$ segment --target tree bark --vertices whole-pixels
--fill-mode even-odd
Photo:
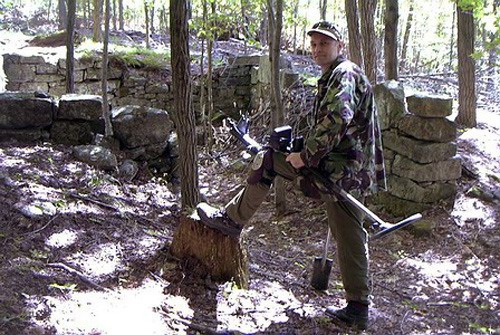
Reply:
[[[52,1],[50,0],[48,0],[47,7],[47,21],[51,22],[50,21],[50,16],[52,5]]]
[[[457,11],[455,7],[452,17],[450,40],[449,53],[449,58],[448,67],[449,71],[453,71],[453,64],[455,59],[454,54],[457,50],[456,46],[455,48],[456,43],[454,34],[456,27],[457,29],[456,18]],[[456,8],[457,4],[454,5]]]
[[[66,45],[67,49],[66,60],[66,93],[75,93],[75,80],[74,69],[75,65],[74,54],[74,33],[75,27],[76,5],[76,0],[67,0],[68,10],[68,16],[66,28]]]
[[[361,37],[360,33],[358,12],[356,0],[345,0],[345,9],[347,18],[348,34],[348,45],[349,59],[355,63],[362,68],[364,67],[363,57],[362,52]]]
[[[207,97],[208,117],[207,121],[208,139],[208,148],[211,153],[214,142],[214,136],[213,131],[212,122],[214,115],[213,90],[213,48],[215,36],[214,31],[215,27],[213,27],[213,20],[209,20],[209,27],[208,29],[209,33],[207,43],[207,55],[208,53],[207,66],[208,66],[206,79],[207,87]],[[213,18],[217,15],[216,10],[216,3],[212,1],[211,6],[211,17]]]
[[[118,4],[119,14],[118,12],[119,18],[119,30],[123,31],[124,29],[124,15],[123,4],[123,0],[118,0]]]
[[[103,4],[102,0],[93,0],[93,17],[94,21],[93,26],[93,40],[94,42],[98,42],[102,41],[102,27],[101,29],[102,14],[101,16]]]
[[[295,23],[293,27],[293,53],[296,54],[297,54],[297,35],[299,7],[299,0],[295,0],[294,4],[293,5],[294,10],[293,11],[293,18]]]
[[[377,3],[377,0],[359,0],[359,6],[361,21],[361,32],[363,49],[365,73],[372,84],[375,85],[377,81],[376,75],[377,71],[377,66],[376,37],[375,33],[374,20]]]
[[[477,125],[476,114],[476,104],[475,75],[475,62],[472,56],[474,49],[475,34],[473,13],[469,10],[465,10],[457,6],[458,40],[458,69],[459,91],[459,99],[458,115],[455,121],[458,124],[467,127],[474,127]]]
[[[105,123],[105,136],[109,137],[113,136],[113,131],[111,121],[110,110],[108,102],[107,88],[108,80],[108,51],[109,37],[110,15],[110,0],[105,0],[105,11],[104,22],[105,26],[103,46],[102,76],[102,89],[103,111],[103,116]]]
[[[499,69],[497,65],[498,55],[498,48],[490,47],[488,59],[488,69],[489,67],[488,76],[488,82],[487,89],[492,91],[497,90],[498,86],[498,80],[495,80],[498,74]],[[498,18],[498,8],[500,5],[500,0],[495,0],[493,3],[493,16]],[[495,32],[489,32],[489,44],[494,45],[496,37]]]
[[[320,0],[319,3],[320,16],[320,20],[326,20],[327,2],[327,0]]]
[[[192,86],[190,72],[190,66],[188,22],[188,16],[189,0],[170,0],[171,57],[172,79],[172,84],[174,100],[174,108],[173,118],[176,128],[178,138],[180,154],[179,159],[179,167],[181,182],[181,197],[182,209],[194,208],[197,205],[199,198],[196,139],[195,117],[192,105]]]
[[[414,8],[414,4],[413,0],[411,0],[410,4],[409,5],[409,10],[407,19],[406,24],[403,40],[401,47],[400,71],[400,72],[405,71],[408,63],[406,58],[407,56],[407,52],[410,34],[412,28],[413,16]]]
[[[113,30],[117,31],[117,4],[116,0],[113,0],[113,16],[112,14],[113,20]]]
[[[145,22],[146,32],[146,48],[149,49],[150,47],[150,22],[149,13],[150,15],[149,9],[149,5],[147,0],[145,0],[144,3]]]
[[[59,28],[60,30],[64,30],[66,28],[67,24],[67,19],[68,21],[67,15],[67,11],[66,4],[65,0],[58,0],[58,16]]]
[[[398,21],[399,16],[398,5],[398,0],[385,0],[386,7],[385,12],[385,24],[384,47],[385,73],[385,80],[398,80],[398,70],[397,49]]]
[[[271,68],[271,127],[273,128],[284,125],[285,117],[281,94],[280,75],[280,52],[281,36],[283,17],[283,0],[268,0],[269,26],[270,33],[269,56]],[[287,207],[286,198],[286,186],[283,179],[277,176],[274,181],[276,213],[279,216],[283,215],[286,211]]]

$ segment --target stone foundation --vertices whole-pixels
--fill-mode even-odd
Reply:
[[[406,97],[402,86],[394,80],[375,86],[376,100],[379,108],[388,178],[388,190],[371,198],[371,202],[382,206],[390,213],[396,216],[404,216],[440,205],[449,205],[453,203],[456,195],[456,181],[461,175],[461,164],[455,142],[457,130],[454,123],[446,118],[452,114],[452,99],[447,97],[429,96],[419,94]],[[72,145],[88,144],[96,134],[104,134],[104,124],[101,117],[102,99],[94,94],[101,93],[101,62],[93,59],[77,60],[75,68],[77,92],[85,93],[82,106],[75,96],[64,95],[65,85],[65,63],[62,59],[55,65],[46,63],[41,56],[23,57],[15,55],[4,55],[4,68],[8,81],[7,90],[29,92],[39,91],[48,93],[56,98],[36,98],[30,93],[14,96],[10,93],[4,94],[1,102],[4,107],[0,111],[0,140],[15,138],[21,140],[51,139],[56,142]],[[153,160],[170,166],[177,156],[176,141],[172,123],[168,114],[174,112],[170,70],[167,68],[153,71],[128,67],[115,60],[110,62],[109,74],[108,97],[112,110],[115,134],[128,158],[138,160]],[[246,56],[231,60],[228,65],[213,70],[214,111],[220,115],[227,115],[237,119],[241,113],[259,110],[270,100],[270,64],[267,56]],[[290,64],[282,60],[282,84],[285,89],[297,83],[298,75],[290,71]],[[193,78],[193,95],[194,107],[198,114],[201,91],[200,78]]]

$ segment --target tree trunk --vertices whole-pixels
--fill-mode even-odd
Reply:
[[[207,60],[208,66],[206,78],[207,88],[207,97],[208,117],[207,121],[208,139],[208,148],[210,152],[211,152],[214,141],[214,137],[212,125],[212,121],[214,114],[213,91],[213,83],[212,79],[213,75],[213,46],[215,37],[214,32],[213,20],[209,20],[209,27],[208,29],[209,33],[207,43],[207,52],[208,58]],[[216,3],[212,1],[211,6],[211,17],[213,18],[217,16],[216,9]]]
[[[293,5],[294,10],[293,13],[293,18],[295,23],[293,26],[293,53],[296,54],[297,54],[297,35],[299,7],[299,0],[295,0],[294,4]]]
[[[152,37],[155,33],[154,16],[155,18],[155,5],[154,1],[150,3],[151,10],[150,13],[150,31]]]
[[[248,0],[240,0],[241,17],[241,21],[239,21],[238,26],[238,30],[240,34],[240,35],[244,36],[244,44],[245,50],[247,47],[247,41],[249,36],[248,36],[246,28],[247,24],[246,19],[247,16],[246,13],[248,2]]]
[[[91,14],[93,18],[93,13],[91,4],[93,0],[87,0],[86,4],[87,4],[88,21],[87,24],[86,28],[90,28]]]
[[[188,37],[188,16],[189,0],[170,0],[170,20],[172,81],[174,101],[174,110],[173,117],[177,131],[179,141],[182,207],[184,213],[197,205],[199,198],[198,184],[195,121],[194,112],[191,106],[191,88],[190,63]],[[248,288],[248,267],[247,252],[243,248],[239,238],[229,237],[202,224],[195,216],[191,215],[190,217],[182,216],[170,247],[171,254],[186,263],[194,260],[197,274],[210,275],[213,280],[234,280],[237,285],[243,288]]]
[[[75,65],[74,54],[74,33],[75,27],[76,5],[76,0],[67,0],[68,12],[68,16],[66,30],[66,45],[67,49],[66,62],[66,93],[75,93],[75,80],[74,69]]]
[[[149,49],[150,47],[150,26],[149,9],[148,2],[149,1],[145,0],[144,3],[145,22],[146,32],[146,48]]]
[[[168,27],[168,15],[165,6],[162,6],[161,10],[160,8],[159,21],[159,25],[160,33],[167,33],[169,28]]]
[[[302,39],[302,43],[304,50],[303,48],[304,53],[302,54],[307,54],[308,47],[306,45],[306,33],[309,27],[307,26],[307,22],[308,21],[304,20],[303,32]],[[311,1],[312,0],[308,0],[306,8],[309,8]]]
[[[108,80],[108,51],[109,37],[110,15],[110,0],[105,0],[105,13],[104,22],[105,26],[103,46],[103,51],[102,74],[102,88],[103,110],[103,116],[105,123],[105,136],[109,137],[113,136],[113,131],[111,121],[110,110],[108,102],[107,88]]]
[[[113,20],[113,30],[116,31],[117,29],[117,4],[116,0],[113,0],[113,16],[112,14]]]
[[[87,0],[84,0],[81,4],[81,8],[83,15],[83,27],[86,28],[88,24],[87,11],[87,6],[86,8]]]
[[[458,28],[457,32],[458,38],[458,69],[459,91],[459,99],[458,115],[455,121],[458,124],[467,127],[474,127],[477,125],[476,114],[476,104],[475,75],[475,62],[473,58],[475,34],[474,27],[474,20],[472,11],[465,10],[457,6],[457,18]]]
[[[409,5],[409,9],[403,40],[401,47],[400,72],[401,72],[407,69],[407,65],[408,63],[406,58],[407,56],[407,52],[410,34],[412,27],[413,18],[414,4],[413,0],[411,0]]]
[[[67,24],[67,12],[65,0],[58,0],[58,16],[59,28],[60,30],[64,30],[66,28]]]
[[[119,30],[123,31],[124,29],[124,15],[123,0],[118,0],[119,18]]]
[[[376,37],[375,33],[374,20],[377,3],[377,0],[359,0],[359,6],[361,21],[361,32],[363,48],[365,71],[368,78],[373,85],[375,85],[377,81],[376,76],[377,70],[377,66],[376,62],[377,58],[376,45]]]
[[[200,74],[201,72],[200,81],[200,107],[201,117],[203,129],[203,143],[206,144],[208,140],[208,127],[206,95],[206,86],[208,78],[205,74],[205,69],[204,64],[206,47],[205,49],[205,43],[208,39],[207,35],[208,17],[208,0],[202,0],[202,30],[206,32],[200,36],[201,41],[200,60]]]
[[[496,91],[499,83],[495,79],[497,76],[499,70],[497,65],[498,53],[498,48],[490,47],[488,59],[488,80],[487,89],[491,91]],[[498,18],[498,7],[500,4],[500,0],[495,0],[493,3],[493,16]],[[494,46],[496,36],[495,32],[489,32],[489,43]]]
[[[455,44],[455,37],[454,33],[457,26],[456,23],[456,14],[457,12],[456,7],[455,9],[452,16],[452,21],[451,25],[452,25],[450,37],[449,59],[448,65],[448,69],[453,72],[453,63],[455,59],[454,55],[455,49],[456,51]],[[457,7],[456,3],[454,6]]]
[[[170,0],[170,5],[171,13],[170,17],[171,37],[171,54],[172,84],[174,100],[174,109],[173,118],[176,128],[178,138],[180,154],[179,159],[179,167],[181,182],[181,195],[182,209],[194,208],[197,204],[199,200],[196,139],[195,116],[192,106],[192,86],[190,72],[190,66],[188,22],[188,14],[189,0]]]
[[[326,20],[327,2],[327,0],[320,0],[319,3],[320,16],[320,20]]]
[[[269,26],[270,34],[269,55],[271,67],[271,127],[273,128],[284,125],[285,117],[281,94],[280,75],[280,49],[283,14],[283,0],[268,0]],[[283,215],[286,211],[287,206],[286,201],[286,186],[282,178],[276,176],[274,183],[275,199],[276,211],[278,216]]]
[[[52,1],[50,0],[48,0],[47,9],[47,21],[51,22],[50,21],[50,16],[52,5]]]
[[[359,20],[356,0],[345,0],[345,9],[347,18],[348,34],[348,42],[349,59],[355,63],[362,68],[364,65],[362,52],[361,37],[359,27]]]
[[[262,5],[262,21],[260,22],[259,37],[260,42],[262,46],[268,44],[269,29],[268,16],[267,9],[267,5],[263,4]]]
[[[202,46],[202,52],[200,64],[202,76],[202,83],[200,89],[200,101],[204,131],[204,138],[207,146],[207,150],[211,152],[213,144],[212,120],[214,111],[213,104],[213,83],[212,79],[213,69],[213,60],[212,56],[214,36],[213,18],[216,16],[216,6],[215,2],[211,2],[211,14],[209,14],[208,9],[209,4],[207,0],[203,0],[203,29],[206,33],[203,38],[202,42],[207,42],[207,72],[204,76],[204,49]]]
[[[397,44],[398,28],[398,20],[399,16],[398,9],[398,0],[385,0],[386,7],[385,12],[385,24],[384,47],[385,71],[385,80],[397,80],[398,78]]]
[[[98,42],[102,41],[102,30],[101,25],[102,17],[101,12],[102,14],[102,0],[93,0],[93,17],[94,21],[93,26],[93,40],[94,42]]]

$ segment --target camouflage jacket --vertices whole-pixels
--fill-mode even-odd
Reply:
[[[317,168],[345,190],[356,197],[364,196],[386,188],[385,170],[383,156],[380,127],[372,87],[367,78],[357,65],[340,55],[328,71],[324,73],[318,81],[318,90],[315,101],[313,125],[309,131],[301,157],[307,166]]]

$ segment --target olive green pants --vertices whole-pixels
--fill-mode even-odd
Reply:
[[[330,229],[337,245],[337,256],[338,262],[347,300],[368,303],[370,294],[368,274],[368,258],[367,233],[363,226],[363,213],[346,201],[332,200],[327,194],[323,194],[321,199],[325,205]],[[245,224],[249,221],[269,193],[270,186],[264,183],[248,184],[226,205],[226,211],[230,218],[238,223]],[[290,181],[295,181],[299,174],[285,159],[286,157],[283,153],[275,152],[273,156],[273,169],[277,174]],[[264,173],[264,178],[273,179],[271,175]]]

